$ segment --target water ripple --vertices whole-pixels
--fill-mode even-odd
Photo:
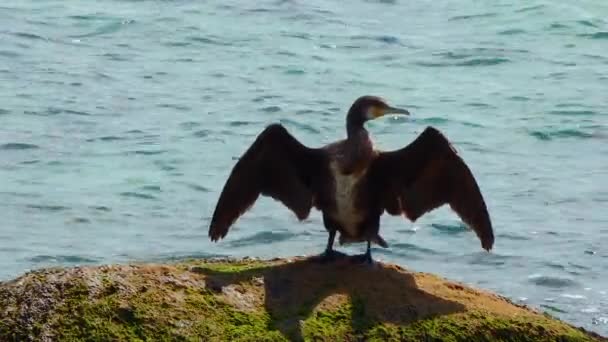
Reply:
[[[531,99],[529,97],[525,96],[512,96],[508,97],[509,100],[521,102],[530,101]]]
[[[101,55],[111,61],[116,61],[120,62],[131,61],[133,58],[132,54],[131,56],[125,54],[113,53],[105,53]]]
[[[440,233],[450,235],[456,234],[460,234],[465,232],[468,230],[464,224],[457,223],[453,224],[444,224],[434,223],[430,226]]]
[[[455,16],[448,18],[448,21],[456,21],[474,19],[483,18],[487,18],[496,17],[498,13],[481,13],[483,14],[463,15]]]
[[[75,217],[73,220],[74,223],[84,224],[89,223],[91,223],[91,220],[87,218],[83,217]]]
[[[269,95],[264,95],[258,96],[252,99],[252,102],[256,103],[261,102],[265,102],[263,101],[269,100],[278,99],[282,97],[278,95],[273,95],[267,94]]]
[[[60,263],[76,264],[95,263],[99,261],[99,259],[97,259],[76,255],[37,255],[26,259],[29,261],[35,263],[57,263],[62,264]]]
[[[157,199],[158,198],[152,195],[138,192],[132,192],[128,191],[130,192],[124,192],[120,193],[120,196],[125,197],[140,199],[153,200]]]
[[[402,45],[398,37],[388,35],[372,36],[360,35],[356,35],[358,36],[353,36],[349,38],[352,40],[365,40],[383,43],[390,45]]]
[[[96,211],[109,212],[111,211],[111,208],[104,206],[92,206],[89,208],[96,210]]]
[[[5,50],[0,50],[0,57],[17,58],[21,56],[22,55],[18,53],[13,51]]]
[[[200,43],[208,45],[227,46],[229,46],[232,44],[225,42],[222,41],[218,38],[207,37],[199,36],[191,36],[186,38],[188,40],[193,42]]]
[[[552,276],[536,275],[532,275],[528,277],[529,281],[534,284],[539,286],[553,288],[562,288],[571,287],[577,285],[577,282],[571,279],[562,277]]]
[[[157,107],[161,108],[165,108],[174,109],[180,111],[189,111],[191,108],[187,106],[178,104],[168,103],[160,103],[162,104],[157,104]]]
[[[203,130],[199,130],[194,132],[193,135],[198,138],[204,138],[210,135],[213,132],[210,130],[205,129]]]
[[[7,143],[0,145],[0,150],[24,150],[37,149],[41,148],[38,145],[26,143]]]
[[[82,34],[75,35],[69,36],[72,38],[86,38],[115,33],[119,31],[128,25],[135,23],[135,20],[116,20],[116,19],[111,22],[103,25],[91,32]]]
[[[29,208],[44,211],[56,212],[63,211],[70,209],[70,208],[65,206],[59,205],[53,205],[35,204],[31,204],[26,206]]]
[[[590,27],[599,27],[596,24],[589,20],[578,20],[577,23],[583,26]]]
[[[283,37],[287,37],[300,39],[305,40],[310,40],[312,39],[312,35],[308,33],[304,32],[281,32],[281,34]]]
[[[504,30],[497,33],[500,35],[515,35],[522,34],[526,33],[526,31],[522,29],[507,29],[509,30]]]
[[[540,308],[541,307],[548,310],[559,313],[566,313],[566,311],[554,305],[546,304],[540,304]]]
[[[281,107],[277,106],[268,106],[260,109],[262,112],[269,113],[276,113],[281,111]]]
[[[317,135],[317,134],[321,134],[321,131],[313,126],[299,121],[283,118],[278,121],[283,125],[288,126],[294,127],[299,130],[301,130]]]
[[[564,265],[552,262],[545,262],[544,265],[545,266],[549,268],[560,270],[564,270],[567,268]]]
[[[509,58],[502,58],[497,57],[493,58],[474,58],[459,62],[434,62],[422,61],[414,62],[415,65],[426,67],[443,67],[464,66],[468,67],[481,66],[492,66],[510,62]]]
[[[260,232],[255,234],[248,237],[241,238],[238,240],[231,241],[229,244],[230,247],[244,247],[253,245],[266,244],[283,241],[290,239],[298,235],[289,231],[271,232]]]
[[[580,34],[579,36],[588,38],[593,39],[608,39],[608,32],[604,31],[600,32],[598,32],[590,34]]]
[[[192,44],[190,42],[176,41],[167,41],[169,42],[165,42],[161,43],[165,46],[170,47],[186,47]]]
[[[228,122],[228,125],[232,127],[236,127],[249,126],[255,124],[255,122],[250,121],[238,120],[235,120]]]
[[[144,155],[156,155],[163,154],[169,152],[166,150],[133,150],[135,151],[131,151],[127,152],[127,154]]]
[[[198,192],[208,193],[212,190],[204,186],[193,183],[187,183],[187,182],[183,184],[185,185],[189,188]]]
[[[106,142],[113,142],[117,141],[126,140],[126,138],[124,137],[116,136],[110,135],[112,136],[104,136],[96,138],[90,138],[85,141],[90,142],[99,141]]]
[[[582,138],[586,139],[595,137],[594,134],[589,133],[576,129],[555,129],[551,130],[533,130],[529,132],[530,135],[542,141],[550,141],[556,139],[578,138]]]
[[[542,5],[537,5],[525,7],[520,9],[518,9],[514,12],[518,13],[521,13],[526,12],[535,11],[539,9],[545,8],[547,6],[540,4]]]
[[[306,74],[306,71],[302,69],[289,68],[283,72],[288,75],[301,75]]]
[[[31,40],[46,40],[48,39],[44,37],[36,34],[25,32],[14,32],[13,35],[20,38],[23,38]]]
[[[406,243],[392,243],[391,242],[390,247],[395,249],[398,250],[402,250],[413,251],[419,253],[432,255],[436,255],[440,254],[439,252],[429,248],[419,246],[414,244]]]
[[[516,241],[522,241],[531,240],[530,237],[525,236],[516,234],[514,233],[500,233],[495,236],[499,239],[506,239]]]
[[[433,125],[442,125],[448,123],[450,120],[444,117],[431,117],[429,118],[425,118],[420,120],[416,120],[418,121],[422,124]]]
[[[53,116],[61,114],[75,115],[82,116],[91,116],[91,114],[85,111],[80,110],[76,110],[61,108],[53,107],[49,107],[42,111],[24,111],[24,113],[28,115],[43,116]]]
[[[156,185],[146,185],[141,187],[141,190],[155,192],[162,192],[162,190],[160,186]]]
[[[549,29],[567,29],[570,27],[567,25],[562,23],[554,22],[556,23],[552,23],[549,27]]]
[[[598,113],[592,110],[554,110],[549,112],[550,114],[557,115],[577,116],[594,115],[598,114]]]

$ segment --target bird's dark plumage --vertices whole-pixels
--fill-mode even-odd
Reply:
[[[284,204],[301,220],[307,218],[313,206],[322,212],[325,227],[329,233],[327,248],[322,257],[331,258],[335,253],[332,249],[336,233],[340,232],[340,242],[368,242],[368,249],[363,260],[371,261],[371,242],[387,248],[386,243],[379,233],[380,217],[385,212],[394,215],[402,215],[413,221],[428,212],[445,204],[449,205],[467,225],[475,231],[484,249],[490,250],[494,242],[492,226],[484,200],[473,174],[445,136],[436,129],[429,127],[411,143],[402,149],[386,152],[375,150],[364,127],[365,122],[389,113],[409,114],[407,111],[389,106],[380,97],[364,96],[354,102],[347,115],[347,138],[320,148],[310,148],[302,144],[279,124],[269,125],[257,138],[235,165],[223,189],[213,215],[209,229],[209,236],[214,242],[224,237],[235,220],[252,206],[260,194],[274,198]]]
[[[210,226],[209,235],[213,241],[224,237],[235,220],[253,205],[260,194],[269,196],[280,201],[295,213],[300,220],[307,218],[313,204],[313,199],[318,193],[318,182],[329,174],[323,174],[323,166],[327,161],[327,157],[322,150],[308,148],[299,142],[280,124],[274,124],[267,127],[238,161],[232,171],[221,194]]]
[[[438,130],[429,127],[415,140],[409,145],[399,150],[390,152],[381,152],[370,168],[370,179],[373,179],[372,185],[380,196],[377,200],[390,215],[404,215],[413,222],[424,214],[444,204],[449,204],[462,220],[474,230],[481,241],[483,248],[487,250],[492,248],[494,241],[493,231],[489,215],[482,195],[475,179],[469,168],[456,152],[447,139]]]

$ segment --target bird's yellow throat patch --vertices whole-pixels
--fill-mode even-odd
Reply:
[[[371,117],[376,118],[383,116],[386,112],[385,108],[383,108],[378,106],[374,106],[370,108]]]

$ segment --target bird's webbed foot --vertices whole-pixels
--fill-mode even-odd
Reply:
[[[314,261],[321,263],[328,263],[347,257],[347,255],[341,252],[333,250],[334,249],[329,249],[318,255],[311,258]]]
[[[371,246],[370,242],[368,242],[368,246],[366,251],[364,254],[356,255],[352,256],[351,260],[355,263],[368,265],[372,265],[375,263],[374,262],[371,255]]]
[[[374,262],[371,256],[371,253],[363,253],[365,254],[361,254],[352,256],[352,260],[354,263],[361,264],[372,265]]]

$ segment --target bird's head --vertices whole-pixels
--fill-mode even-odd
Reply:
[[[354,102],[349,110],[347,117],[347,125],[355,127],[362,127],[366,121],[375,119],[383,116],[389,114],[410,115],[409,111],[407,110],[391,106],[382,98],[375,96],[366,95],[360,97]]]

